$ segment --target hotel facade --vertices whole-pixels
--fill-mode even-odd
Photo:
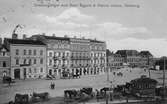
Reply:
[[[61,78],[63,70],[64,71],[69,72],[74,74],[77,73],[81,75],[94,74],[101,74],[105,72],[106,66],[106,43],[102,41],[95,40],[82,38],[75,38],[77,37],[70,38],[66,36],[62,37],[56,37],[55,35],[51,36],[39,35],[34,35],[29,39],[41,41],[47,45],[47,65],[48,73],[49,75],[53,75]]]

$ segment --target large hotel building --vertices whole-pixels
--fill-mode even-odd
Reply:
[[[39,35],[34,35],[29,39],[31,39],[35,41],[37,40],[43,42],[47,47],[47,66],[48,74],[50,75],[54,75],[61,78],[63,70],[64,71],[69,72],[75,74],[76,72],[80,74],[80,75],[95,74],[101,74],[105,72],[106,68],[106,44],[105,42],[96,40],[97,39],[92,40],[92,39],[79,38],[73,37],[75,38],[70,38],[66,36],[62,37],[56,37],[55,35],[51,36]]]

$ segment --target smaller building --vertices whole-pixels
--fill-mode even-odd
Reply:
[[[113,69],[117,69],[123,67],[124,60],[123,56],[122,58],[120,54],[114,54],[113,52],[109,52],[111,51],[107,49],[106,51],[107,59],[107,66],[110,70],[110,73]]]
[[[137,50],[119,50],[115,53],[118,54],[123,58],[125,64],[127,64],[131,67],[136,67],[140,66],[140,58],[139,54]]]
[[[167,57],[161,57],[160,59],[156,59],[155,62],[154,67],[156,70],[158,66],[158,70],[164,70],[164,67],[166,71],[167,69]],[[165,66],[164,64],[165,62]]]
[[[141,51],[139,54],[141,58],[141,66],[144,67],[153,67],[154,62],[153,59],[153,55],[148,51]]]
[[[35,78],[41,78],[46,77],[47,70],[46,63],[46,46],[43,42],[39,41],[30,40],[18,39],[13,39],[5,38],[4,41],[4,43],[6,47],[10,52],[10,75],[12,79],[18,79]]]
[[[131,82],[130,82],[132,86],[131,85],[131,90],[132,94],[142,97],[154,97],[155,96],[155,92],[156,86],[158,82],[156,80],[149,78],[145,76],[141,76],[141,78],[136,78],[138,79],[131,80]]]
[[[1,79],[5,76],[9,76],[10,72],[10,58],[9,51],[4,45],[0,45],[0,79]]]

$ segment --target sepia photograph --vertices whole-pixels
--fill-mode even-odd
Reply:
[[[167,20],[167,5],[167,0],[0,0],[0,104],[167,104]]]

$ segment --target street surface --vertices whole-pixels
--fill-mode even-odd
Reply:
[[[4,104],[5,102],[9,102],[10,100],[14,100],[15,93],[28,94],[35,92],[49,92],[50,96],[53,97],[60,97],[64,96],[64,90],[67,89],[79,89],[83,87],[93,87],[94,89],[98,89],[107,86],[111,86],[111,83],[107,82],[107,74],[103,74],[101,75],[89,75],[83,76],[79,79],[67,79],[49,80],[40,79],[30,80],[19,80],[15,83],[10,86],[9,86],[6,84],[4,84],[0,83],[0,104]],[[145,72],[143,69],[135,68],[133,69],[129,68],[125,68],[123,69],[119,69],[114,72],[122,72],[123,74],[122,78],[121,76],[114,75],[111,72],[109,76],[110,82],[112,81],[114,86],[118,85],[119,84],[124,84],[135,78],[139,78],[142,75],[149,75],[148,71]],[[151,78],[154,78],[162,84],[162,71],[151,71]],[[53,90],[50,89],[50,83],[53,82],[55,83],[55,89]],[[131,73],[130,71],[131,69]],[[166,74],[167,76],[167,73]]]

